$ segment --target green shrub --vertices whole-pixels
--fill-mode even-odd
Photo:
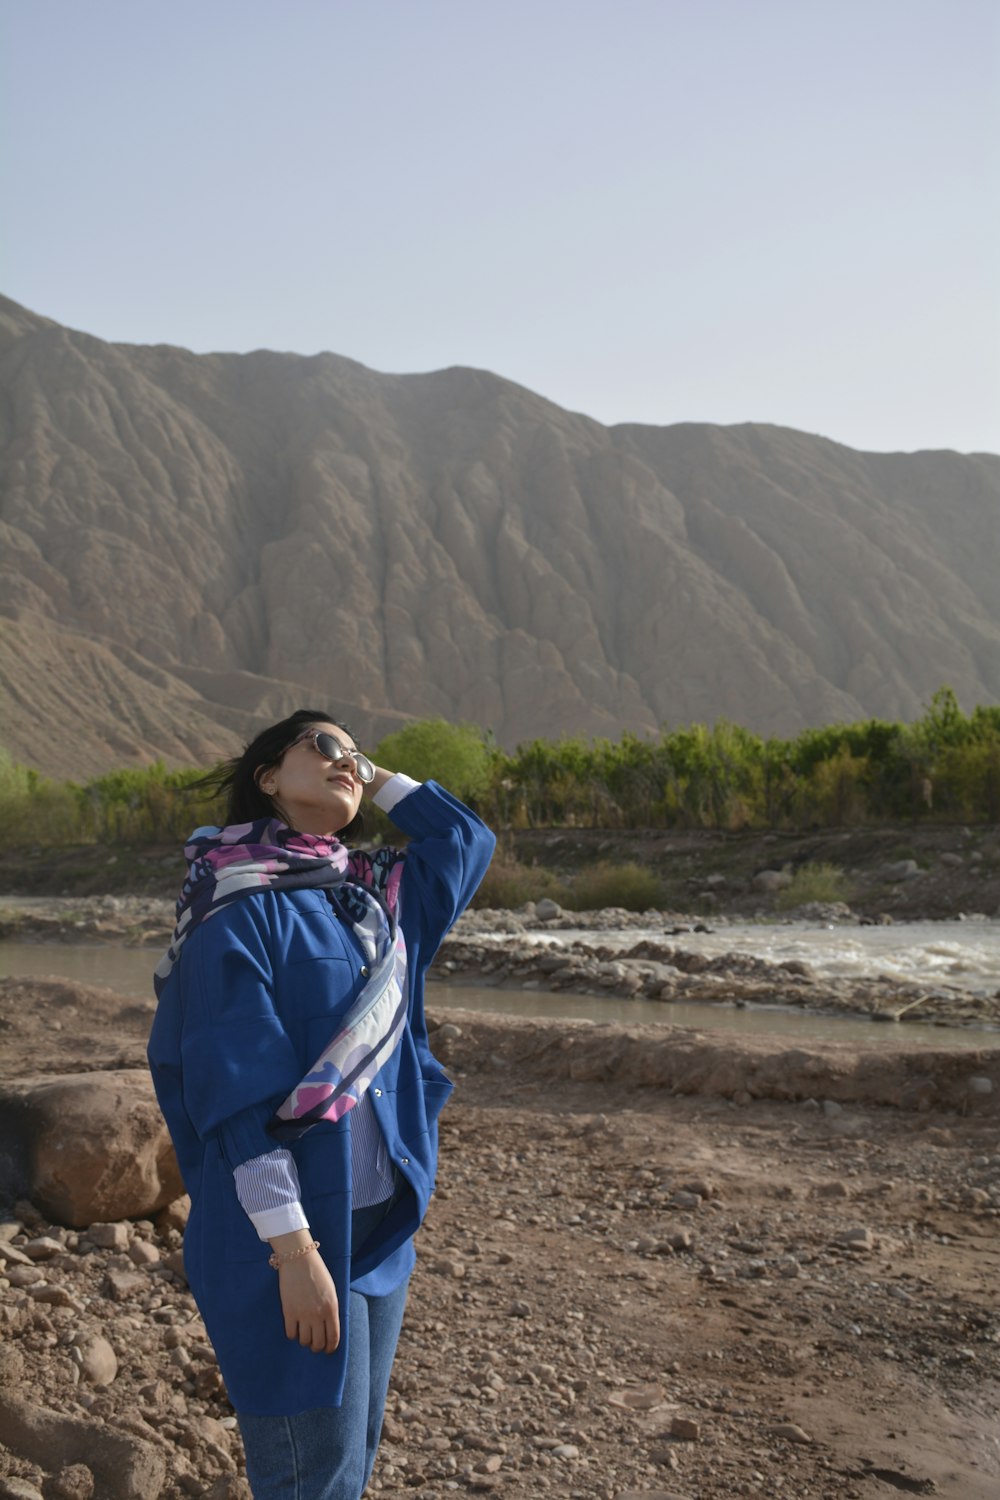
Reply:
[[[473,900],[473,907],[515,910],[527,902],[549,897],[564,904],[565,890],[550,870],[526,865],[511,857],[495,856]]]
[[[572,911],[598,910],[608,907],[621,907],[628,910],[641,912],[651,908],[662,909],[667,904],[663,883],[655,873],[647,867],[632,862],[618,865],[602,862],[579,874],[566,891],[562,904]]]
[[[786,910],[812,903],[828,904],[845,901],[850,887],[843,871],[839,866],[828,863],[806,863],[794,872],[790,883],[778,892],[775,906],[780,910]]]

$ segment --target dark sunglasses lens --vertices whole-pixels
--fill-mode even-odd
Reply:
[[[350,751],[333,736],[325,732],[318,732],[315,737],[315,744],[322,755],[332,761],[338,761],[346,754],[350,754],[354,760],[357,776],[362,783],[369,784],[374,778],[374,766],[360,751]]]

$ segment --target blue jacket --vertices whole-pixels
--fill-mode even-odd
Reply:
[[[432,781],[397,802],[391,818],[410,837],[400,888],[400,922],[408,953],[409,1016],[403,1040],[371,1084],[372,1104],[391,1159],[410,1187],[351,1264],[350,1112],[338,1123],[321,1121],[290,1147],[297,1163],[305,1212],[334,1281],[341,1310],[341,1342],[334,1355],[316,1354],[285,1337],[276,1273],[267,1265],[269,1251],[236,1199],[233,1168],[276,1147],[264,1125],[313,1062],[364,985],[364,954],[321,890],[255,891],[214,914],[191,934],[161,995],[147,1050],[154,1084],[192,1203],[184,1244],[186,1273],[236,1410],[254,1414],[287,1414],[341,1403],[349,1338],[349,1288],[376,1296],[394,1290],[413,1268],[412,1238],[423,1217],[435,1181],[438,1115],[453,1087],[429,1049],[423,1002],[424,974],[443,937],[467,905],[487,868],[496,840],[479,818]]]

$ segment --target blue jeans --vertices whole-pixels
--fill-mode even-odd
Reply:
[[[385,1297],[370,1297],[351,1291],[349,1302],[349,1351],[342,1406],[310,1409],[290,1416],[238,1414],[246,1458],[247,1472],[254,1500],[360,1500],[371,1476],[381,1433],[385,1401],[407,1295],[408,1280]],[[387,1203],[355,1212],[351,1231],[354,1248],[361,1244],[387,1210]]]

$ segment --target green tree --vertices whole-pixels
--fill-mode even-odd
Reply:
[[[481,801],[491,785],[494,754],[485,742],[483,734],[477,727],[466,723],[454,725],[439,717],[415,722],[383,738],[373,752],[373,760],[389,769],[403,772],[421,781],[435,779],[462,800],[473,803]]]

